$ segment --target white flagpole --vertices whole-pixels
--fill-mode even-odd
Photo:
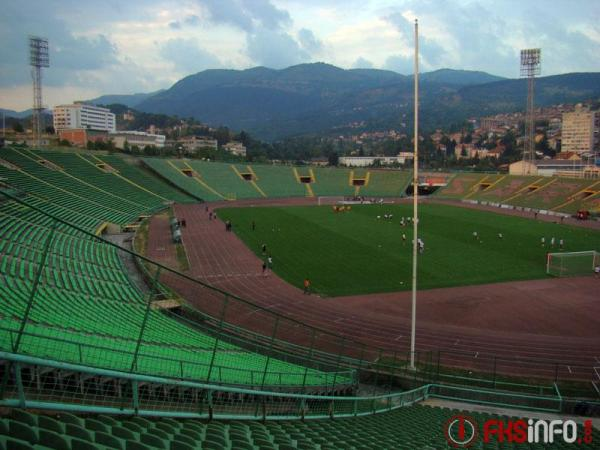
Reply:
[[[419,105],[418,98],[418,80],[419,70],[418,61],[419,57],[418,34],[418,21],[415,20],[414,36],[415,42],[414,67],[414,141],[413,164],[413,254],[412,277],[412,310],[411,335],[410,369],[415,369],[415,341],[416,319],[417,279],[418,223],[418,171],[418,109]]]

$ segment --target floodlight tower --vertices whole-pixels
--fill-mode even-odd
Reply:
[[[49,68],[49,61],[48,40],[37,36],[29,36],[30,60],[30,64],[32,67],[33,89],[33,113],[32,117],[33,127],[33,141],[38,148],[41,144],[41,138],[43,122],[43,112],[44,108],[42,102],[42,73],[41,68]]]
[[[525,122],[525,134],[523,154],[523,160],[525,168],[527,174],[530,174],[532,166],[535,160],[535,123],[534,100],[534,79],[541,74],[541,49],[527,49],[521,50],[520,57],[520,73],[521,77],[527,77],[528,88],[527,104]]]

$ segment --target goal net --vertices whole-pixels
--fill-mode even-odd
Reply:
[[[600,252],[592,251],[549,253],[547,257],[547,274],[554,276],[561,277],[584,275],[593,274],[596,267],[600,266]]]
[[[318,200],[318,204],[319,206],[324,205],[336,205],[344,202],[346,197],[342,196],[319,196],[317,200]]]

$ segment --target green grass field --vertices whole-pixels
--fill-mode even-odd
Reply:
[[[232,220],[234,232],[261,258],[261,244],[266,244],[273,259],[273,269],[275,273],[293,285],[301,287],[305,276],[311,279],[314,291],[327,296],[335,296],[406,290],[411,287],[411,253],[412,225],[400,226],[400,218],[411,214],[411,205],[353,205],[351,212],[333,213],[331,206],[227,208],[219,210],[221,220]],[[600,250],[600,232],[563,225],[438,204],[420,206],[420,236],[425,242],[425,252],[419,256],[419,289],[467,285],[506,281],[545,278],[546,255],[551,236],[565,241],[565,251]],[[385,221],[382,216],[387,213],[393,213],[393,220]],[[542,247],[540,241],[543,235],[548,246]],[[252,232],[250,223],[255,220],[256,230]],[[404,245],[401,237],[404,232],[408,236]],[[474,240],[473,231],[477,231],[480,239]],[[501,240],[498,233],[504,234]]]

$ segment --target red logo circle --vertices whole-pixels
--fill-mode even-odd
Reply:
[[[444,435],[449,445],[455,448],[467,448],[473,445],[476,441],[478,437],[478,424],[472,417],[463,415],[454,415],[444,423]]]

